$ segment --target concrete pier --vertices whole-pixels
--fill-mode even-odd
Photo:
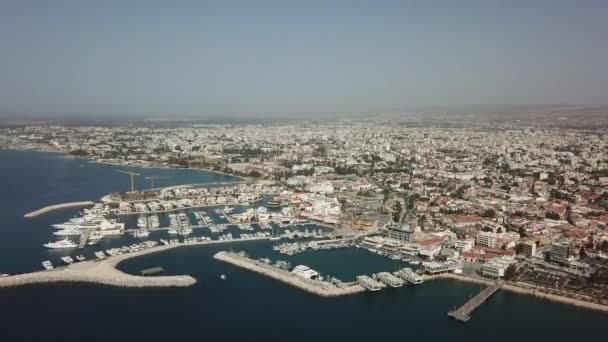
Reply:
[[[65,208],[76,207],[80,207],[92,205],[95,203],[91,201],[84,201],[82,202],[74,202],[52,205],[48,206],[32,212],[28,213],[23,216],[26,218],[30,218],[38,216],[51,211]]]
[[[497,291],[502,287],[502,282],[498,281],[489,286],[472,298],[466,303],[459,308],[455,310],[449,312],[448,315],[460,321],[467,322],[470,318],[470,314],[478,307],[482,304]]]
[[[220,260],[234,265],[280,281],[297,288],[323,297],[335,297],[364,292],[365,290],[362,286],[355,284],[343,284],[343,286],[335,285],[329,283],[316,280],[302,278],[295,275],[288,271],[236,254],[223,251],[214,255],[214,259]]]

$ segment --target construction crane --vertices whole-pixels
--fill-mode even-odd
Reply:
[[[140,176],[140,174],[133,172],[126,171],[120,170],[115,170],[118,172],[125,174],[130,175],[131,188],[131,192],[134,192],[135,190],[134,180],[134,176]]]
[[[157,179],[161,179],[170,178],[166,176],[148,176],[150,177],[145,177],[145,179],[150,180],[151,186],[151,188],[154,188],[154,180]]]

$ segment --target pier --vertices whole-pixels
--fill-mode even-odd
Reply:
[[[79,247],[77,248],[81,249],[85,247],[86,243],[91,235],[95,228],[92,227],[87,229],[81,234],[79,242]]]
[[[459,308],[448,313],[449,316],[457,320],[464,322],[468,321],[470,318],[470,314],[478,307],[482,304],[497,291],[502,287],[503,283],[499,281],[487,287]]]
[[[38,216],[48,212],[60,209],[75,207],[82,207],[92,205],[95,203],[91,201],[84,201],[82,202],[72,202],[60,204],[52,205],[42,208],[24,215],[25,218],[30,218]]]
[[[348,283],[337,285],[312,279],[307,279],[298,276],[286,270],[233,253],[222,251],[214,255],[214,259],[226,262],[271,278],[308,292],[324,297],[334,297],[358,293],[365,291],[364,287],[360,286],[355,283]]]

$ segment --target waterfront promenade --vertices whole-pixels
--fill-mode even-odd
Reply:
[[[538,298],[545,299],[557,302],[608,313],[608,305],[592,302],[591,303],[590,298],[585,298],[571,294],[567,294],[553,289],[549,289],[520,282],[504,282],[501,289],[515,293],[534,296]],[[492,280],[450,273],[443,273],[441,274],[424,276],[424,281],[427,281],[441,279],[449,279],[466,282],[474,283],[482,285],[490,286],[494,283]]]
[[[231,264],[280,281],[296,288],[324,297],[336,297],[364,292],[365,288],[355,283],[339,286],[328,283],[310,279],[306,279],[297,276],[288,271],[236,254],[223,251],[215,254],[214,259],[226,262]]]
[[[25,218],[30,218],[38,216],[51,211],[61,209],[75,207],[82,207],[92,205],[95,203],[91,201],[84,201],[82,202],[72,202],[53,205],[47,206],[43,208],[31,212],[24,215]]]

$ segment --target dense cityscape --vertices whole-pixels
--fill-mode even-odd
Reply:
[[[394,258],[409,256],[423,260],[422,268],[425,274],[452,273],[473,279],[493,280],[502,279],[513,285],[584,302],[608,305],[608,171],[608,137],[599,131],[550,127],[529,127],[505,124],[493,129],[480,125],[464,128],[371,121],[344,121],[322,124],[312,123],[225,125],[181,125],[173,127],[159,127],[155,125],[135,125],[84,127],[39,125],[0,129],[0,147],[7,149],[26,149],[62,152],[70,158],[88,158],[101,163],[134,166],[205,169],[243,177],[251,189],[241,189],[241,193],[254,194],[239,201],[246,201],[266,193],[277,194],[273,201],[285,208],[279,214],[271,216],[264,210],[253,210],[236,216],[239,221],[310,220],[335,227],[336,235],[355,238],[358,245]],[[215,204],[228,203],[217,196]]]

